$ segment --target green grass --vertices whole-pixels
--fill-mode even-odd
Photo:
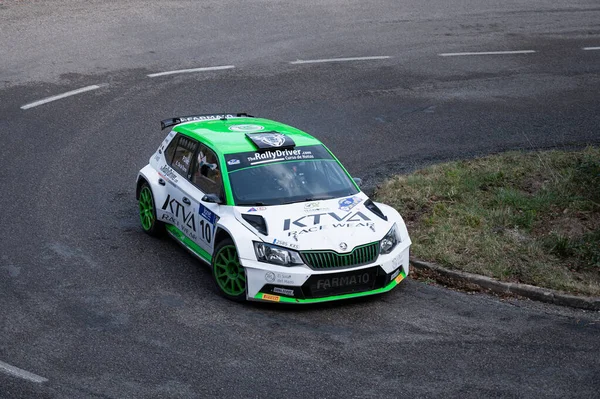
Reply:
[[[376,191],[376,200],[393,205],[401,214],[407,223],[413,243],[412,252],[415,257],[453,268],[497,278],[504,281],[519,282],[585,295],[600,295],[600,148],[590,147],[583,151],[575,152],[552,151],[529,153],[513,152],[470,160],[460,161],[432,166],[409,175],[393,177]]]

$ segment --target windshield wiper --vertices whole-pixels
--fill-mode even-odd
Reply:
[[[308,198],[291,201],[287,202],[283,202],[282,204],[290,204],[295,203],[308,202],[315,201],[332,199],[334,197],[327,196],[329,197],[322,197]]]
[[[256,202],[252,203],[237,203],[236,206],[265,206],[265,203],[261,202]]]
[[[307,202],[311,201],[328,200],[333,198],[335,197],[329,196],[323,196],[321,197],[307,198],[303,201]]]

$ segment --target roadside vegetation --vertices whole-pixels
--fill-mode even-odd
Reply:
[[[525,283],[582,295],[600,296],[600,148],[589,147],[583,151],[575,152],[552,151],[527,153],[513,152],[432,166],[407,175],[393,177],[377,190],[375,199],[395,207],[405,219],[413,242],[412,253],[414,257],[451,268],[484,275],[504,281]]]

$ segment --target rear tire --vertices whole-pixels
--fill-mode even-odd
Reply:
[[[165,226],[163,222],[157,221],[156,216],[156,211],[154,199],[151,188],[145,180],[141,186],[138,203],[139,207],[140,220],[142,228],[149,235],[156,237],[162,236],[165,230]]]
[[[240,263],[238,254],[234,243],[230,237],[223,240],[216,246],[211,264],[213,277],[220,294],[228,299],[238,302],[242,302],[246,300],[246,275],[244,267]]]

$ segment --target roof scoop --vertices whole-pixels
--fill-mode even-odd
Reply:
[[[270,132],[250,133],[246,133],[246,135],[252,142],[256,146],[259,151],[264,151],[282,149],[291,149],[295,147],[295,143],[292,138],[281,133],[272,131]]]

